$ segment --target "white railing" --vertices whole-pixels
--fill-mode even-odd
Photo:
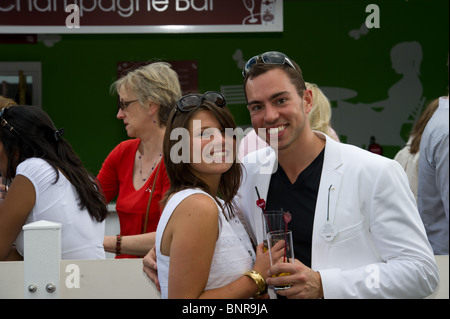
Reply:
[[[20,262],[0,262],[0,299],[35,299],[39,298],[50,299],[64,298],[71,299],[81,298],[86,299],[126,298],[141,299],[157,299],[161,297],[154,285],[148,278],[143,271],[142,259],[73,260],[61,260],[61,224],[42,221],[24,225],[24,248],[26,252],[25,260]],[[435,293],[427,298],[444,299],[449,299],[449,255],[445,256],[435,256],[439,269],[440,283]]]
[[[128,259],[118,260],[114,259],[98,260],[61,260],[61,224],[44,221],[24,225],[24,250],[26,254],[23,262],[0,262],[0,299],[12,298],[39,299],[77,298],[90,299],[99,298],[103,299],[108,298],[157,299],[161,297],[154,285],[148,278],[143,271],[142,259]]]

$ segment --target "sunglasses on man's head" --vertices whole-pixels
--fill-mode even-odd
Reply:
[[[253,66],[257,63],[260,58],[264,64],[269,64],[282,65],[287,64],[291,67],[295,69],[296,69],[294,65],[288,56],[287,56],[283,53],[275,51],[270,51],[264,53],[260,55],[257,55],[248,60],[244,67],[242,71],[242,75],[244,79],[245,78],[247,74]]]
[[[189,94],[184,96],[178,100],[177,105],[177,110],[184,112],[189,112],[196,108],[200,106],[204,100],[214,103],[217,107],[221,107],[223,108],[226,104],[226,99],[221,93],[213,91],[209,91],[204,94]]]

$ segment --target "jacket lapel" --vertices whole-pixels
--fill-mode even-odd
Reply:
[[[336,207],[342,179],[342,173],[340,169],[343,164],[340,152],[339,143],[326,136],[321,134],[320,138],[326,138],[326,143],[323,167],[322,171],[317,200],[314,220],[312,244],[312,268],[316,269],[320,268],[320,263],[326,261],[329,245],[332,240],[328,241],[321,237],[320,232],[327,222],[333,225],[334,218],[336,213]]]

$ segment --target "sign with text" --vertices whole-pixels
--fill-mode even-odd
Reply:
[[[217,32],[283,32],[283,0],[277,0],[0,0],[0,33],[14,33],[18,34],[31,33],[194,33]]]

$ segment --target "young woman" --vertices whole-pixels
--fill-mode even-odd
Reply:
[[[104,220],[108,214],[103,196],[94,176],[83,167],[81,161],[68,142],[62,138],[63,129],[56,129],[51,119],[40,107],[30,106],[11,106],[0,110],[0,171],[9,186],[5,197],[0,203],[0,260],[17,259],[24,255],[22,226],[28,223],[43,220],[62,223],[61,233],[62,259],[105,259],[105,253],[103,248],[104,228]],[[21,255],[15,254],[16,250]]]
[[[262,295],[266,290],[265,280],[270,264],[268,252],[264,254],[262,245],[258,246],[255,254],[248,236],[242,224],[233,212],[233,200],[241,181],[241,168],[235,160],[235,139],[225,134],[225,128],[235,129],[235,124],[231,114],[225,107],[225,99],[219,92],[208,92],[203,95],[193,94],[182,97],[173,111],[165,134],[163,153],[171,186],[166,195],[165,206],[156,233],[156,248],[158,276],[162,298],[248,298]]]

